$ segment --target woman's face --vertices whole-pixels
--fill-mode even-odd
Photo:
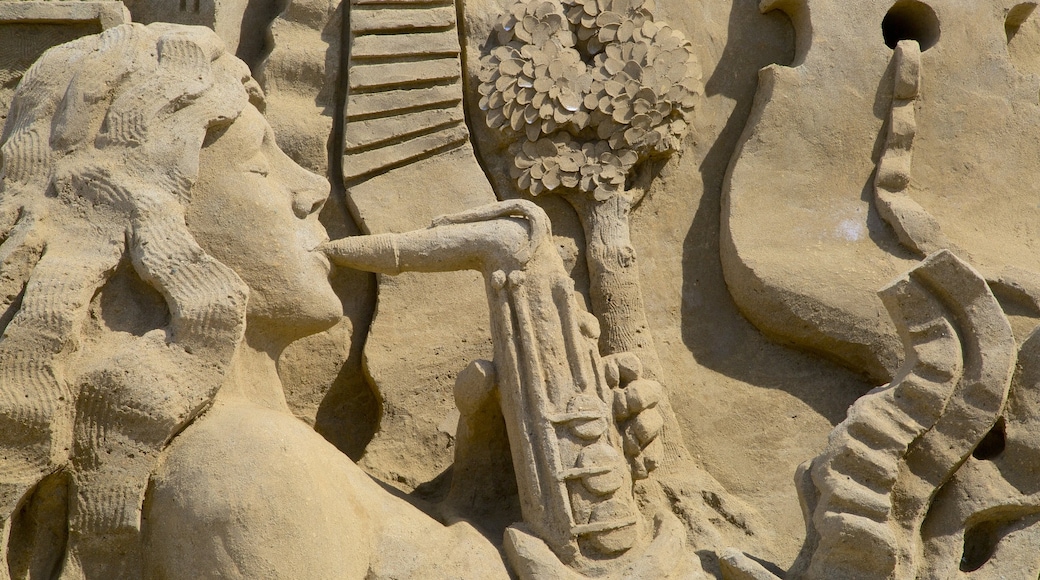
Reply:
[[[328,237],[317,216],[329,193],[329,182],[296,164],[277,147],[271,127],[253,106],[249,105],[237,120],[201,150],[199,174],[185,215],[187,226],[203,249],[236,272],[251,289],[247,312],[249,328],[253,330],[271,330],[290,340],[331,326],[342,314],[341,303],[329,284],[329,261],[316,247]]]

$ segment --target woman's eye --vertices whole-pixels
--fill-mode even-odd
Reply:
[[[257,174],[263,177],[267,177],[270,172],[270,165],[266,157],[262,154],[259,154],[252,158],[245,164],[245,168],[248,172]]]

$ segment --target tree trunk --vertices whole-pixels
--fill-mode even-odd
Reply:
[[[600,202],[585,193],[566,196],[578,214],[585,233],[592,308],[601,325],[599,348],[603,355],[625,352],[637,353],[642,363],[645,377],[660,377],[658,356],[646,318],[635,251],[630,239],[629,218],[632,200],[622,192]]]

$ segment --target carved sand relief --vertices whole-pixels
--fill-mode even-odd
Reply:
[[[426,226],[435,217],[494,202],[494,192],[474,158],[462,109],[463,89],[456,8],[453,2],[373,2],[361,0],[349,4],[346,75],[340,75],[344,93],[341,167],[347,206],[360,231],[372,234],[406,231]],[[409,491],[438,477],[451,465],[457,416],[451,396],[453,378],[470,360],[487,357],[490,349],[487,315],[479,277],[467,272],[448,272],[422,277],[409,273],[396,277],[379,277],[378,302],[364,350],[365,373],[382,406],[379,429],[366,448],[362,463],[371,473]]]
[[[349,214],[334,149],[342,130],[340,117],[342,92],[339,80],[342,68],[343,4],[327,0],[296,0],[286,3],[280,14],[271,15],[263,58],[249,63],[266,96],[265,115],[272,125],[279,147],[300,165],[329,179],[333,189],[321,215],[322,224],[334,236],[356,235],[359,231]],[[287,401],[295,414],[309,423],[347,455],[357,460],[378,427],[380,411],[378,397],[366,380],[362,368],[362,349],[375,300],[375,279],[370,274],[343,270],[334,275],[332,283],[343,303],[344,317],[335,327],[296,342],[287,349],[280,363]],[[252,30],[254,36],[263,37],[263,30]]]
[[[447,526],[394,498],[289,413],[273,367],[283,341],[259,313],[280,288],[292,289],[282,315],[309,317],[314,288],[323,292],[323,322],[293,320],[311,332],[339,317],[323,258],[275,259],[285,244],[315,249],[320,182],[286,165],[265,132],[267,164],[233,156],[243,127],[263,125],[264,99],[213,36],[158,25],[138,41],[110,33],[89,57],[58,50],[45,75],[28,80],[4,137],[0,266],[4,418],[3,539],[9,576],[91,578],[242,576],[412,578],[481,577],[566,578],[667,578],[713,570],[713,550],[730,543],[761,557],[770,543],[684,448],[661,378],[677,374],[655,347],[643,292],[628,219],[678,150],[702,106],[696,48],[639,2],[511,4],[485,48],[484,73],[464,90],[459,5],[437,1],[337,4],[310,0],[271,6],[273,48],[258,71],[278,138],[300,164],[346,182],[333,237],[356,234],[342,218],[347,208],[367,235],[329,245],[333,259],[381,271],[379,309],[367,342],[365,371],[384,413],[365,411],[368,435],[348,441],[368,472],[407,490],[425,482],[451,487],[443,504],[424,507]],[[854,404],[823,450],[798,476],[809,538],[787,578],[1036,577],[1040,520],[1035,479],[1037,269],[1031,261],[1036,207],[1030,195],[1037,89],[1033,3],[948,1],[844,2],[764,2],[791,14],[800,45],[794,68],[769,68],[731,176],[723,246],[729,287],[746,315],[767,332],[890,382]],[[468,97],[484,109],[470,119],[500,136],[516,188],[543,201],[550,192],[572,205],[584,230],[594,318],[581,305],[542,213],[525,201],[481,207],[496,197],[472,153],[463,108]],[[253,4],[186,1],[168,6],[176,21],[211,18],[226,46],[235,46]],[[356,316],[341,330],[296,347],[288,371],[312,379],[331,370],[306,371],[308,362],[361,350]],[[260,223],[245,206],[227,206],[258,175],[307,198]],[[773,573],[738,550],[721,558],[725,577],[775,578]],[[15,76],[25,69],[34,44],[7,34],[0,53]],[[65,3],[0,3],[0,13],[34,14],[26,32]],[[273,341],[263,364],[241,362],[242,351]],[[291,214],[311,228],[274,233]],[[699,390],[700,373],[670,388]],[[909,269],[876,300],[871,291]],[[748,405],[748,426],[767,415]],[[307,263],[307,275],[278,276]]]
[[[657,382],[641,378],[641,363],[633,354],[601,360],[596,343],[600,324],[578,306],[572,280],[566,275],[545,214],[531,202],[517,200],[438,219],[429,230],[350,238],[329,243],[327,252],[338,264],[395,275],[405,271],[480,270],[484,275],[491,318],[495,357],[490,367],[508,434],[524,522],[506,532],[506,550],[522,578],[541,578],[545,573],[625,578],[635,569],[657,570],[655,577],[684,577],[692,564],[682,548],[684,535],[673,515],[660,514],[654,530],[644,519],[634,498],[632,474],[644,479],[659,464],[661,448],[657,438],[663,421],[656,407],[663,395]]]
[[[632,491],[632,478],[644,478],[660,464],[661,444],[657,437],[663,422],[658,405],[666,406],[659,385],[642,375],[641,364],[636,358],[623,356],[606,364],[599,374],[599,400],[581,395],[558,401],[553,408],[540,410],[556,432],[557,450],[561,464],[574,466],[556,477],[566,484],[566,509],[555,509],[557,522],[561,512],[568,512],[568,539],[564,544],[553,542],[557,551],[568,556],[569,563],[594,575],[646,575],[657,577],[681,572],[684,567],[673,565],[674,558],[687,559],[681,548],[683,532],[674,519],[661,515],[651,523],[638,513]],[[79,566],[87,577],[107,574],[132,575],[137,564],[135,558],[125,558],[118,562],[110,555],[121,550],[133,551],[140,528],[140,498],[132,488],[128,494],[106,488],[109,475],[104,464],[100,474],[91,471],[90,459],[76,467],[77,491],[84,497],[83,506],[95,506],[90,500],[91,486],[99,484],[101,507],[84,509],[87,524],[73,524],[70,563],[65,569],[71,573]],[[110,415],[106,398],[123,388],[102,376],[91,375],[83,390],[88,409],[82,417],[87,440],[97,431],[105,429]],[[535,569],[545,563],[539,542],[517,535],[517,566]],[[584,347],[592,359],[592,368],[600,368],[595,340],[595,321],[585,314]],[[172,453],[179,458],[170,464],[184,468],[183,447],[197,444],[198,438],[210,428],[196,425],[189,417],[192,435]],[[145,447],[127,453],[137,457],[137,467],[149,469],[156,458]],[[155,522],[148,535],[150,548],[155,549],[156,537],[169,539],[173,533]],[[157,487],[160,498],[178,476],[164,467]],[[145,87],[144,93],[149,94],[161,87],[177,86],[161,77]],[[126,388],[131,391],[140,383],[151,383],[149,377],[132,376],[119,380],[134,383]],[[183,564],[188,569],[206,570],[206,556]],[[111,517],[118,519],[112,530],[90,519]],[[216,411],[199,425],[210,425],[226,416],[223,411]],[[96,442],[86,441],[77,452],[88,458]],[[574,307],[573,284],[568,281],[565,286],[570,309]],[[123,511],[111,501],[110,492],[118,494],[128,509]],[[581,564],[580,560],[600,561],[604,555],[611,556],[609,564]],[[176,65],[176,58],[159,50],[166,66]],[[133,405],[140,393],[128,392],[124,402]],[[135,134],[145,131],[131,120],[127,130]],[[157,501],[158,509],[172,509],[167,500]],[[537,342],[541,333],[529,333],[527,343]],[[600,424],[613,425],[615,421],[622,425],[597,432]],[[574,557],[567,545],[579,546],[580,557]],[[25,547],[25,534],[18,534],[16,546]],[[261,167],[250,172],[263,176],[271,170]],[[103,58],[112,58],[112,46],[106,45]],[[206,41],[207,48],[214,51],[219,43]],[[102,84],[111,81],[100,74],[96,80]],[[154,566],[151,554],[146,554],[147,566]],[[613,386],[620,390],[620,397],[611,395]],[[191,65],[184,70],[186,79],[191,77]],[[168,40],[164,46],[172,50],[176,43]],[[248,562],[235,559],[233,564],[245,566]],[[321,205],[314,203],[307,206],[312,212]],[[161,162],[152,165],[158,171],[165,167]],[[104,184],[104,177],[95,177],[94,182]],[[208,404],[208,397],[202,397],[202,409]],[[52,489],[49,482],[37,489]],[[7,160],[16,165],[18,155]],[[168,215],[176,219],[177,211],[169,211]],[[182,48],[192,53],[191,43]],[[169,566],[170,560],[167,554],[162,559]],[[162,358],[166,354],[161,348],[157,357]],[[152,445],[161,450],[165,442]],[[119,430],[109,427],[109,435]],[[118,510],[115,514],[107,512],[109,508]],[[631,467],[634,475],[626,475]]]
[[[970,255],[944,234],[938,221],[913,198],[912,177],[913,146],[917,130],[917,108],[921,90],[921,55],[919,43],[915,40],[900,40],[894,50],[892,62],[893,89],[884,148],[879,157],[874,179],[874,202],[880,216],[892,229],[902,246],[921,258],[941,249],[948,249],[959,255]],[[1029,308],[1040,311],[1040,279],[1036,273],[1013,266],[987,277],[987,282],[1006,297],[1023,302]]]
[[[236,274],[204,253],[184,227],[180,206],[191,185],[190,165],[168,141],[178,132],[189,145],[193,136],[200,145],[210,119],[231,116],[247,102],[241,61],[210,62],[221,54],[204,29],[156,34],[139,26],[123,26],[52,49],[26,73],[15,96],[2,139],[4,236],[5,326],[2,345],[5,435],[3,477],[4,546],[11,529],[11,516],[39,483],[53,477],[69,481],[68,536],[63,565],[68,577],[133,576],[140,565],[139,538],[143,497],[158,456],[171,437],[202,411],[222,384],[233,349],[243,330],[246,291]],[[113,338],[105,355],[85,360],[79,351],[97,347],[91,334],[92,298],[127,261],[142,279],[161,290],[170,307],[163,327],[136,337],[126,332]],[[129,56],[150,42],[153,61],[131,65]],[[107,70],[122,71],[125,91],[114,97]],[[197,105],[185,111],[168,106],[181,99]],[[157,167],[148,163],[164,151],[173,154]],[[153,187],[139,187],[140,180],[151,182]]]
[[[734,160],[728,191],[723,250],[727,279],[739,307],[755,324],[773,336],[825,354],[883,381],[892,376],[900,356],[894,331],[871,292],[929,251],[948,246],[1000,286],[997,292],[1029,301],[1036,263],[1030,248],[1036,215],[1035,185],[1024,170],[1037,149],[1036,79],[1018,72],[1008,54],[1008,25],[1015,2],[871,2],[852,7],[824,1],[802,3],[766,3],[762,8],[790,12],[800,38],[798,60],[793,68],[773,67],[762,72],[758,107]],[[884,143],[912,117],[913,167],[899,168],[907,182],[896,196],[874,195],[875,181],[892,177],[873,172],[892,170],[893,149]],[[916,40],[921,47],[919,72],[910,72],[892,56],[899,40]],[[909,76],[921,74],[919,90],[910,93]],[[754,244],[761,231],[770,231],[770,244]],[[920,212],[888,205],[893,201],[920,207]],[[805,254],[806,260],[784,261],[783,254]],[[767,212],[767,202],[783,199]],[[836,50],[816,50],[823,45],[837,46]],[[915,250],[909,236],[924,246]]]
[[[849,418],[832,433],[828,451],[812,462],[812,479],[821,493],[819,501],[806,498],[806,504],[817,503],[813,517],[820,539],[808,565],[796,561],[795,568],[807,567],[807,577],[827,577],[837,573],[852,577],[912,577],[928,575],[921,559],[921,527],[937,493],[998,420],[1010,387],[1016,350],[1009,323],[983,280],[948,252],[940,252],[924,262],[909,275],[926,289],[912,289],[905,279],[882,291],[882,296],[903,319],[897,323],[905,340],[911,369],[900,371],[899,379],[880,393],[864,396],[850,409]],[[869,559],[854,557],[849,548],[857,543],[886,546]],[[945,313],[921,303],[926,293],[943,295]],[[891,507],[884,509],[875,500],[888,494]],[[866,479],[866,473],[876,473],[876,478]]]
[[[513,183],[499,195],[525,195],[541,200],[555,195],[574,208],[583,232],[591,309],[600,323],[599,349],[602,354],[629,352],[638,354],[647,377],[662,377],[662,368],[645,308],[636,253],[632,243],[629,220],[632,209],[640,203],[662,165],[684,145],[695,108],[702,98],[701,70],[692,46],[681,31],[654,18],[652,2],[516,2],[498,19],[487,41],[481,44],[480,64],[470,63],[480,95],[475,122],[485,124],[504,146],[489,155],[503,155]],[[753,511],[739,504],[693,457],[682,438],[676,417],[667,399],[662,402],[663,427],[661,468],[648,485],[639,488],[656,503],[683,514],[695,548],[712,550],[725,544],[719,534],[730,533],[737,537],[759,534]],[[677,384],[670,387],[681,390],[689,385]]]
[[[219,39],[204,27],[126,25],[52,49],[25,74],[2,137],[3,179],[0,200],[3,227],[4,333],[0,342],[3,403],[3,577],[121,578],[278,577],[416,578],[508,576],[497,549],[466,523],[445,526],[383,490],[347,458],[289,412],[277,373],[279,354],[293,340],[331,326],[341,317],[341,303],[329,284],[330,264],[317,248],[328,236],[316,217],[328,195],[328,182],[298,166],[279,150],[261,113],[264,96],[243,62],[225,52]]]
[[[350,14],[351,44],[343,160],[344,176],[348,183],[395,166],[410,163],[462,145],[469,139],[461,105],[462,95],[460,51],[455,7],[451,1],[387,3],[377,0],[353,0]]]
[[[659,365],[645,316],[634,251],[628,231],[629,213],[644,192],[629,187],[636,167],[652,158],[677,151],[689,127],[687,122],[701,90],[700,68],[683,33],[653,19],[652,4],[620,0],[612,3],[581,2],[565,3],[538,1],[514,3],[497,24],[494,47],[482,60],[480,108],[486,112],[486,125],[504,132],[514,158],[511,173],[521,190],[533,195],[560,194],[576,209],[585,229],[593,309],[602,323],[601,349],[606,353],[635,351],[645,358],[652,374],[659,374]]]
[[[123,6],[115,2],[79,2],[72,4],[34,1],[30,2],[3,2],[0,6],[0,112],[0,119],[6,118],[13,93],[24,72],[49,48],[85,35],[95,34],[103,30],[129,21],[129,15]]]
[[[926,554],[925,545],[934,544],[933,528],[962,524],[964,520],[949,522],[946,487],[995,425],[1002,429],[1002,414],[1011,387],[1017,349],[1008,319],[983,278],[946,249],[928,257],[920,266],[879,293],[895,319],[908,356],[892,383],[863,396],[849,409],[848,418],[832,431],[826,451],[803,467],[796,478],[806,519],[807,537],[801,554],[784,578],[947,578],[951,568],[971,554],[946,553],[946,562]],[[772,577],[740,554],[727,553],[727,578]]]
[[[1037,269],[1030,263],[1028,230],[1017,230],[1000,257],[986,251],[991,239],[1006,235],[1008,222],[994,229],[985,240],[964,236],[963,221],[950,219],[949,207],[966,204],[947,194],[935,205],[935,187],[942,183],[927,162],[921,163],[922,141],[940,151],[927,159],[950,162],[952,148],[976,154],[979,135],[994,139],[992,127],[940,118],[927,109],[951,104],[945,98],[930,98],[936,84],[956,95],[963,87],[942,86],[952,78],[965,83],[952,63],[941,59],[940,20],[944,12],[919,2],[899,2],[888,11],[882,23],[886,43],[894,49],[889,70],[888,113],[873,180],[873,205],[901,247],[917,257],[930,256],[910,273],[930,280],[931,293],[960,304],[951,311],[961,327],[911,321],[906,313],[927,316],[928,307],[911,299],[889,305],[906,348],[906,361],[889,384],[860,399],[831,436],[828,451],[805,466],[798,479],[809,534],[800,556],[786,577],[937,578],[998,574],[1011,570],[1024,574],[1037,567],[1035,559],[1021,547],[1035,536],[1035,501],[1021,485],[1021,474],[1008,464],[1031,457],[1026,435],[1031,383],[1017,378],[1034,365],[1032,348],[1017,349],[1008,316],[1021,317],[1015,333],[1024,338],[1036,325]],[[1003,158],[998,164],[955,168],[957,191],[1003,176],[1002,197],[989,216],[1017,205],[1006,198],[1007,188],[1016,185]],[[727,578],[764,578],[773,576],[736,552],[725,556]],[[1024,148],[1035,147],[1026,131],[1036,123],[1033,117],[1014,122],[1004,117],[998,133]],[[1004,42],[1010,42],[1032,8],[1017,6],[1004,11]],[[920,138],[954,126],[966,133],[938,144]],[[967,275],[928,275],[943,261],[959,266]],[[1008,88],[1015,89],[1035,82],[1009,66],[998,69],[1019,81]],[[958,377],[970,387],[951,391],[938,384]],[[1020,90],[1014,95],[1027,111],[1037,104]],[[1019,441],[1012,452],[1007,439],[1011,423]],[[880,293],[890,303],[902,281]],[[830,353],[843,358],[851,353],[829,342]],[[734,271],[730,289],[740,295],[738,279],[748,279]],[[954,253],[980,266],[981,275],[954,257]],[[994,121],[985,104],[973,116]],[[959,370],[955,350],[965,348],[963,367]],[[1011,199],[1028,200],[1028,190],[1019,189]],[[779,82],[767,86],[774,99],[783,85]],[[1015,98],[982,103],[1009,106]],[[1010,376],[1017,357],[1019,370],[1014,382]],[[848,309],[834,311],[833,316],[850,317]],[[818,336],[802,344],[824,345]],[[991,364],[989,372],[968,364]],[[894,451],[897,462],[881,457]],[[922,380],[921,365],[932,378]],[[1023,172],[1030,163],[1017,159]],[[733,158],[739,171],[743,156]],[[1007,61],[1006,49],[995,53]]]

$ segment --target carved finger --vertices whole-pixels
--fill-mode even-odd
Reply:
[[[495,386],[495,369],[492,362],[485,360],[473,360],[457,377],[454,387],[454,396],[456,405],[462,415],[467,416],[475,414],[493,394]]]
[[[581,312],[579,316],[579,327],[582,335],[591,340],[595,341],[599,339],[601,332],[601,327],[597,318],[593,314],[586,312]]]
[[[611,356],[607,356],[602,359],[604,368],[604,375],[608,386],[612,389],[616,389],[620,387],[620,375],[616,360]]]
[[[623,449],[627,457],[636,457],[642,450],[642,446],[639,442],[633,430],[631,425],[622,430],[622,437]]]
[[[655,409],[650,409],[641,413],[632,420],[627,430],[631,431],[639,444],[640,449],[645,447],[659,435],[663,426],[663,418],[660,412]]]
[[[618,422],[624,421],[630,417],[631,413],[628,406],[628,401],[627,394],[624,390],[616,389],[614,391],[614,400],[613,409],[615,417]]]
[[[636,380],[641,376],[642,370],[642,365],[640,360],[636,354],[629,352],[622,352],[604,357],[606,378],[610,387],[625,387],[629,383]]]
[[[624,390],[626,397],[627,409],[629,414],[634,414],[653,407],[657,405],[663,397],[663,393],[661,385],[657,381],[645,379],[638,379],[630,383]]]
[[[664,456],[664,449],[663,444],[660,438],[656,438],[644,448],[640,458],[645,466],[647,472],[652,472],[660,466]]]
[[[632,475],[634,479],[638,480],[647,478],[651,472],[655,470],[660,466],[663,455],[663,445],[659,438],[655,438],[638,453],[634,456],[630,457],[630,464],[632,468]]]
[[[649,476],[649,470],[641,457],[635,459],[631,462],[632,466],[632,476],[634,480],[638,480],[647,479]]]

